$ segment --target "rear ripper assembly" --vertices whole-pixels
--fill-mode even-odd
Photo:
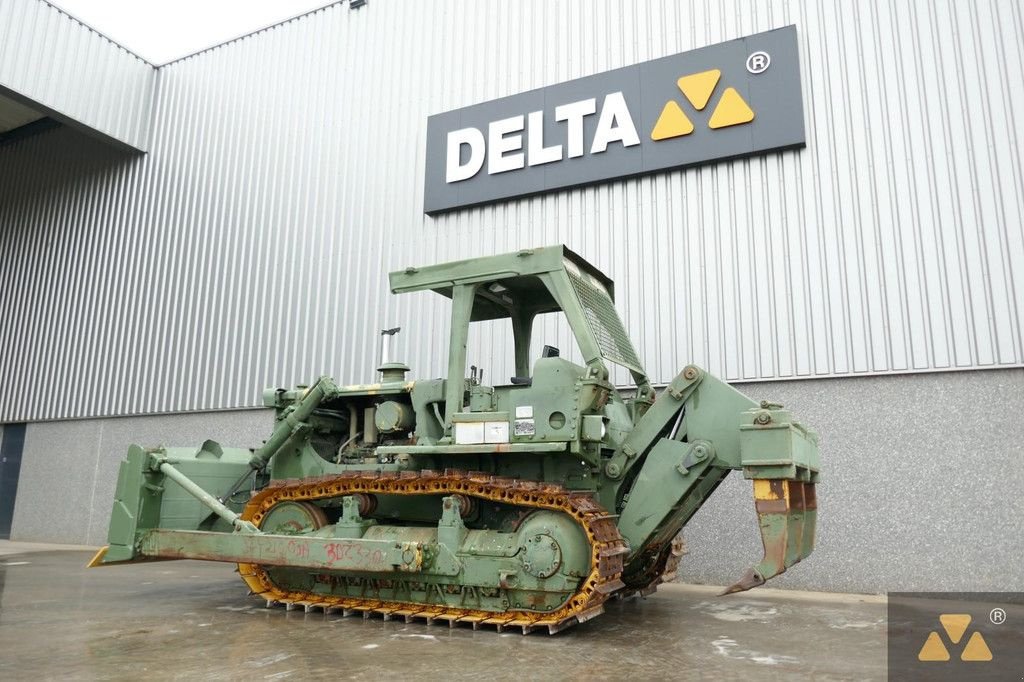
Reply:
[[[265,391],[264,402],[277,411],[275,429],[258,450],[229,448],[208,440],[198,448],[132,446],[120,469],[107,545],[89,565],[186,558],[233,562],[252,593],[273,604],[402,618],[555,632],[598,615],[608,598],[650,593],[673,576],[683,553],[680,531],[729,472],[739,470],[752,481],[765,556],[725,593],[750,590],[811,554],[816,524],[817,438],[778,404],[756,403],[694,365],[687,366],[657,396],[615,311],[613,281],[565,247],[555,246],[390,273],[393,293],[432,290],[453,300],[447,378],[407,381],[405,364],[384,363],[379,384],[341,386],[323,376],[313,386]],[[467,342],[473,322],[509,318],[513,335],[515,374],[505,386],[486,385],[475,365],[466,379]],[[548,345],[530,368],[533,320],[544,314],[563,315],[577,343],[574,363]],[[609,363],[628,369],[636,389],[621,393],[609,380]]]

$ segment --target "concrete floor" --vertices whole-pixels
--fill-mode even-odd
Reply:
[[[880,679],[885,677],[885,602],[883,597],[763,590],[718,599],[708,586],[669,585],[645,600],[611,603],[603,616],[554,636],[538,633],[528,635],[417,624],[267,608],[249,596],[230,565],[184,561],[85,570],[90,553],[79,550],[47,551],[0,541],[0,679],[286,679],[438,679],[696,679],[737,680],[784,676],[789,679]]]

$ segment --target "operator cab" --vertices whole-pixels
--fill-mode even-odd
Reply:
[[[544,345],[542,350],[541,359],[561,356],[560,355],[560,350],[556,347],[548,345]],[[528,386],[532,384],[532,378],[529,376],[512,376],[509,382],[513,385],[524,385]]]
[[[393,294],[430,289],[453,300],[448,375],[444,389],[443,412],[445,436],[441,442],[468,443],[562,442],[579,440],[582,433],[604,431],[596,426],[608,400],[623,404],[609,380],[608,362],[628,368],[638,388],[633,402],[648,404],[654,393],[614,307],[614,283],[594,266],[562,245],[390,273],[390,281]],[[474,366],[467,375],[466,347],[471,322],[510,319],[516,360],[509,386],[484,386]],[[537,316],[549,313],[562,313],[575,338],[584,366],[565,360],[557,347],[545,346],[530,373],[532,330]]]

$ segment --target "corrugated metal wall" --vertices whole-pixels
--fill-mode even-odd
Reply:
[[[43,106],[51,113],[69,123],[78,123],[139,151],[147,148],[155,70],[153,66],[55,7],[41,0],[0,0],[0,93],[5,88]]]
[[[1024,111],[1024,9],[1012,0],[963,3],[673,2],[394,2],[375,0],[356,12],[341,4],[161,68],[151,152],[144,158],[119,157],[68,131],[56,131],[0,149],[0,319],[4,319],[2,420],[220,408],[257,404],[264,385],[290,385],[327,372],[346,382],[372,380],[379,328],[403,325],[395,351],[421,376],[439,376],[446,360],[447,305],[429,295],[388,296],[387,270],[562,241],[596,263],[618,281],[619,307],[654,378],[665,381],[691,360],[732,381],[1023,365],[1021,312],[1024,308],[1024,182],[1017,112]],[[798,150],[429,217],[421,212],[426,115],[792,23],[800,34],[808,147]],[[489,327],[476,337],[469,356],[496,381],[509,372],[509,346]],[[537,338],[569,345],[562,329],[540,329]]]

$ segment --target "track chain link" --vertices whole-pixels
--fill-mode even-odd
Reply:
[[[567,514],[579,524],[592,547],[590,571],[576,592],[556,612],[540,612],[512,609],[502,612],[453,607],[442,604],[395,601],[321,594],[310,591],[296,591],[277,586],[265,568],[256,564],[238,564],[239,572],[253,593],[268,601],[311,608],[340,609],[346,612],[378,613],[386,617],[402,617],[406,619],[445,620],[454,627],[455,623],[471,623],[475,629],[481,625],[522,628],[524,633],[534,628],[544,628],[553,633],[600,614],[606,600],[624,587],[621,577],[627,545],[618,530],[615,520],[588,492],[569,490],[558,484],[497,477],[487,473],[448,469],[444,471],[396,472],[359,471],[338,475],[274,481],[250,499],[240,517],[257,525],[274,506],[283,501],[314,501],[359,493],[397,495],[425,495],[462,494],[486,500],[540,510],[551,510]]]

